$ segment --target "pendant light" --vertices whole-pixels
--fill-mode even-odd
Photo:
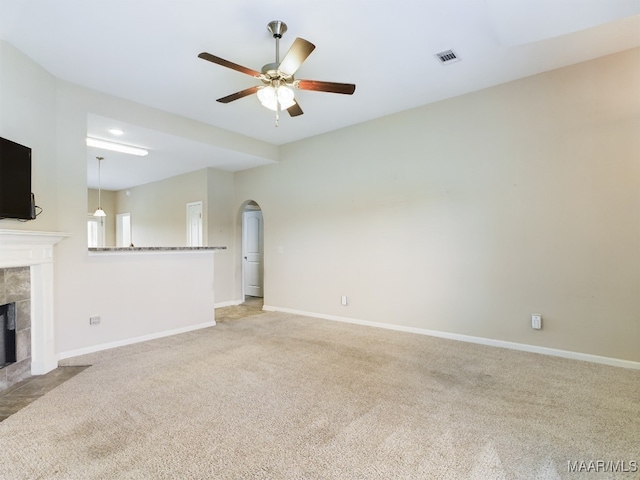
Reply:
[[[98,161],[98,207],[96,211],[92,214],[96,217],[106,217],[106,213],[104,211],[101,206],[101,161],[105,158],[101,157],[96,157]]]

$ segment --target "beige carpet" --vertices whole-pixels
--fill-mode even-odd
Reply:
[[[0,465],[0,479],[477,479],[638,478],[639,473],[570,473],[567,462],[625,461],[640,461],[640,372],[398,332],[277,313],[266,313],[242,319],[222,321],[216,327],[76,358],[66,364],[94,364],[0,424],[3,455]]]

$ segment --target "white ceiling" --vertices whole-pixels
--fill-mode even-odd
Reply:
[[[321,3],[287,0],[63,0],[0,0],[0,36],[59,78],[100,91],[279,145],[527,76],[640,46],[640,0],[325,0]],[[295,118],[283,115],[276,129],[272,112],[262,107],[253,95],[225,105],[214,100],[258,83],[251,77],[197,58],[204,51],[256,70],[275,60],[275,44],[265,26],[272,20],[286,21],[288,30],[281,41],[282,57],[297,36],[313,42],[317,47],[296,74],[296,78],[352,83],[358,85],[353,96],[299,90],[296,96],[305,114]],[[164,164],[194,169],[207,165],[233,171],[267,163],[264,159],[246,156],[123,123],[121,119],[106,119],[96,116],[89,119],[88,132],[107,139],[108,133],[99,130],[119,124],[126,134],[120,141],[154,150],[145,161],[153,163],[156,175]],[[462,61],[442,66],[433,54],[452,48]],[[148,169],[131,167],[131,157],[127,158],[131,182],[156,180],[141,174]],[[108,188],[124,188],[126,182],[115,182],[116,175]],[[97,152],[88,151],[89,165],[95,165]],[[103,186],[108,180],[106,160],[103,164]]]

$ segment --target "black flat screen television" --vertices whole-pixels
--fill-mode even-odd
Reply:
[[[7,218],[26,220],[35,219],[35,212],[34,201],[31,189],[31,175],[32,171],[31,148],[19,144],[7,139],[0,137],[0,219]]]

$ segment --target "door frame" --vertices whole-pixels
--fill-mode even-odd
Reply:
[[[203,222],[203,201],[198,201],[196,202],[191,202],[186,204],[186,240],[187,246],[203,246],[204,237],[203,232],[204,227]],[[197,245],[193,245],[191,234],[192,233],[190,220],[191,208],[195,206],[199,206],[199,212],[200,216],[199,221],[199,237],[197,240]]]
[[[130,212],[125,212],[116,214],[116,246],[121,247],[128,247],[133,245],[132,235],[131,228],[131,216]],[[120,237],[124,237],[125,224],[124,219],[128,219],[126,223],[127,223],[128,235],[128,245],[126,241],[120,242],[121,238]],[[125,238],[121,239],[125,241]],[[118,244],[122,243],[122,245]]]
[[[95,226],[96,245],[92,245],[88,240],[89,247],[104,247],[106,242],[106,231],[104,217],[96,217],[91,213],[89,212],[87,222],[87,232],[89,228],[89,224]],[[87,238],[89,239],[89,234],[87,233]]]
[[[240,251],[241,273],[241,284],[242,302],[244,302],[246,297],[245,284],[245,272],[246,264],[245,257],[247,256],[246,252],[245,237],[245,212],[250,211],[262,211],[261,234],[264,242],[264,212],[257,202],[250,200],[243,203],[240,212],[240,220],[241,230],[240,238],[241,246]],[[265,273],[264,243],[263,241],[262,252],[262,279],[261,281],[262,285],[263,299],[265,294]]]

